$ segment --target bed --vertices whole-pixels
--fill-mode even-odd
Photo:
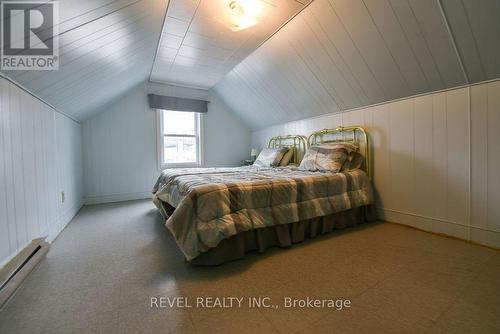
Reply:
[[[283,136],[271,138],[268,147],[280,147],[287,146],[294,150],[292,167],[265,168],[254,166],[231,168],[210,168],[168,169],[163,171],[153,189],[153,201],[165,218],[167,227],[174,237],[186,260],[194,264],[205,265],[216,265],[244,257],[247,252],[254,251],[263,252],[266,248],[274,246],[286,247],[314,236],[374,219],[372,186],[370,180],[370,148],[367,134],[362,127],[341,127],[334,129],[327,129],[312,133],[307,141],[301,136]],[[355,142],[363,153],[364,161],[362,168],[335,173],[301,170],[293,166],[299,162],[308,146],[336,142]]]

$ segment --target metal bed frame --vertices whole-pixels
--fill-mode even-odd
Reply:
[[[360,152],[364,157],[363,169],[371,180],[372,178],[372,169],[369,137],[364,128],[357,126],[349,126],[345,127],[341,126],[333,129],[325,129],[314,132],[308,137],[308,145],[311,146],[316,144],[342,142],[349,142],[357,145],[360,150],[362,147],[364,152]],[[360,139],[362,140],[360,144]]]
[[[290,163],[296,164],[300,164],[305,152],[308,147],[307,143],[307,139],[305,136],[297,135],[286,135],[282,136],[277,136],[271,138],[268,144],[268,148],[277,148],[288,147],[293,150],[293,155]]]

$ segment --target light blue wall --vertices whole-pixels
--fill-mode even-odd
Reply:
[[[204,161],[206,166],[236,166],[244,159],[249,158],[250,146],[250,130],[213,94],[207,90],[195,89],[148,83],[142,83],[104,109],[96,111],[95,115],[83,123],[85,197],[87,203],[100,203],[150,197],[151,189],[159,174],[156,146],[156,114],[148,108],[147,93],[154,93],[180,97],[210,99],[208,113],[204,116]]]
[[[211,94],[209,106],[209,112],[205,115],[204,122],[204,128],[205,166],[212,167],[238,166],[242,160],[250,158],[250,147],[251,137],[249,128],[233,113],[230,110],[215,94]]]

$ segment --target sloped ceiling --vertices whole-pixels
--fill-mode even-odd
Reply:
[[[231,71],[215,87],[216,93],[244,120],[254,129],[261,128],[275,124],[354,108],[414,95],[500,77],[500,0],[315,0],[275,35]]]
[[[260,2],[263,7],[261,11],[267,14],[258,25],[239,31],[233,31],[227,27],[224,20],[220,16],[228,6],[229,0],[171,0],[169,6],[160,44],[151,75],[151,81],[167,83],[173,83],[204,88],[210,88],[224,77],[233,67],[239,63],[291,18],[299,12],[310,0],[267,0]]]
[[[60,110],[79,120],[87,118],[94,111],[149,77],[167,6],[169,0],[59,0],[59,38],[60,47],[59,51],[60,67],[58,71],[1,71]]]

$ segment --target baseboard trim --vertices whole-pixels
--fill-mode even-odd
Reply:
[[[100,196],[90,196],[85,198],[85,205],[103,204],[106,203],[120,202],[134,200],[145,199],[152,198],[152,192],[137,192],[139,193],[134,193],[116,194]]]
[[[430,217],[422,216],[378,207],[379,216],[380,220],[391,223],[442,236],[459,240],[486,247],[491,249],[500,250],[500,232],[472,226],[468,226]]]
[[[500,251],[500,247],[490,246],[471,240],[464,239],[450,235],[431,231],[422,229],[414,226],[404,224],[397,222],[385,220],[380,220],[383,221],[383,222],[396,225],[411,229],[417,230],[423,232],[428,233],[439,236],[464,242],[473,244],[479,246],[498,251]]]

